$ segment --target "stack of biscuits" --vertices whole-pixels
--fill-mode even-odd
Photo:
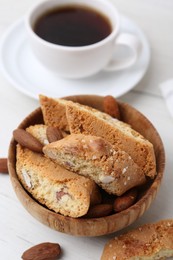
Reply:
[[[40,95],[40,101],[44,122],[43,124],[32,125],[24,130],[39,142],[42,146],[41,152],[34,151],[28,147],[19,142],[17,145],[17,156],[16,169],[18,177],[25,188],[36,200],[50,209],[65,216],[76,218],[88,216],[90,211],[94,205],[99,205],[104,202],[105,197],[110,198],[120,198],[135,188],[145,184],[148,179],[154,179],[156,175],[156,163],[153,145],[129,125],[119,119],[114,117],[110,114],[98,110],[78,103],[63,99],[55,99]]]

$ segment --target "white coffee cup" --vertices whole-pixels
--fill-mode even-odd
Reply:
[[[127,33],[120,33],[120,22],[119,15],[115,6],[106,0],[94,0],[90,1],[86,0],[47,0],[36,4],[28,13],[26,16],[25,23],[31,48],[39,61],[50,70],[60,76],[68,78],[82,78],[93,75],[102,70],[115,71],[124,69],[133,65],[138,59],[141,48],[141,44],[137,36]],[[48,42],[37,35],[34,31],[34,26],[39,17],[54,8],[56,8],[71,5],[73,4],[91,8],[101,13],[109,19],[112,27],[112,31],[105,39],[93,44],[85,46],[73,47],[60,45]],[[118,45],[122,45],[131,51],[130,57],[126,57],[118,60],[114,57],[114,53]]]

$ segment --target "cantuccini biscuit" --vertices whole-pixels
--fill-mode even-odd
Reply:
[[[155,156],[154,152],[153,145],[140,134],[138,132],[131,128],[131,126],[121,121],[111,117],[111,116],[96,109],[86,106],[80,104],[75,102],[69,101],[62,99],[55,99],[43,96],[40,96],[40,102],[46,126],[47,125],[56,126],[66,131],[69,131],[76,134],[80,133],[99,136],[105,139],[115,146],[116,149],[121,149],[129,154],[133,159],[142,169],[144,174],[150,178],[154,178],[156,174],[156,167]]]
[[[146,179],[145,176],[140,168],[126,152],[119,150],[114,150],[113,146],[107,141],[100,137],[88,135],[78,134],[72,134],[60,140],[47,145],[43,149],[43,151],[47,157],[51,158],[53,161],[69,170],[90,178],[93,180],[106,191],[111,194],[122,195],[126,191],[135,186],[137,186],[145,183]]]
[[[86,214],[91,204],[94,204],[100,202],[100,194],[96,185],[93,181],[89,179],[69,171],[64,168],[53,162],[42,154],[37,153],[33,152],[26,148],[24,148],[17,144],[17,157],[16,168],[17,174],[21,182],[27,191],[32,194],[32,196],[42,204],[46,206],[50,209],[65,216],[76,217],[82,216]]]
[[[66,105],[66,113],[69,126],[71,133],[79,134],[80,133],[87,135],[93,135],[102,137],[113,145],[114,145],[115,149],[120,149],[128,153],[138,165],[142,170],[145,175],[153,178],[156,174],[156,167],[155,156],[154,152],[153,145],[140,134],[136,131],[131,128],[131,126],[102,112],[92,108],[70,101]]]
[[[171,219],[169,220],[163,220],[156,223],[150,224],[146,224],[138,228],[128,232],[115,238],[110,240],[105,246],[100,260],[154,260],[158,259],[163,260],[169,257],[173,256],[173,220]]]
[[[43,155],[36,153],[18,145],[17,148],[17,155],[16,170],[19,178],[26,190],[32,194],[34,198],[51,209],[66,216],[79,217],[86,214],[90,206],[95,204],[100,203],[101,199],[100,191],[95,183],[91,180],[73,173],[54,163]],[[46,132],[47,126],[42,124],[38,124],[29,126],[26,130],[36,138],[44,145],[49,143]]]

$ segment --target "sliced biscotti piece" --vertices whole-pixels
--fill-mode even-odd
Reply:
[[[150,224],[146,224],[125,234],[116,237],[108,242],[105,246],[101,259],[102,260],[116,259],[117,260],[146,260],[165,259],[169,257],[173,256],[173,220],[172,219],[168,220],[163,220],[156,223]]]
[[[139,167],[127,153],[121,150],[115,151],[110,143],[104,140],[103,138],[95,136],[79,134],[72,134],[56,142],[47,145],[42,149],[45,155],[64,167],[69,170],[90,178],[93,180],[106,191],[111,194],[121,195],[126,191],[135,186],[142,185],[145,181],[145,176]]]
[[[145,175],[153,178],[156,174],[156,167],[155,156],[154,152],[153,145],[141,135],[130,127],[129,125],[110,116],[109,115],[95,109],[85,106],[69,101],[66,105],[66,111],[68,123],[70,128],[70,132],[76,134],[80,133],[94,135],[102,137],[108,141],[115,146],[115,149],[121,149],[129,154],[142,170]]]
[[[39,97],[40,105],[42,110],[44,122],[47,126],[53,126],[65,131],[69,131],[69,128],[66,116],[66,103],[69,102],[63,99],[56,99],[41,95]]]
[[[50,209],[65,216],[78,217],[82,216],[86,214],[91,204],[95,203],[100,202],[100,194],[98,188],[95,183],[91,180],[82,176],[80,176],[63,168],[57,164],[56,164],[42,154],[39,154],[31,151],[26,148],[23,148],[19,145],[17,145],[17,157],[16,168],[17,174],[21,182],[27,191],[32,194],[32,196],[42,204],[46,206]]]

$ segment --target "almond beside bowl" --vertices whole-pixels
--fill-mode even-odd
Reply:
[[[157,173],[156,177],[141,189],[139,189],[139,195],[136,203],[125,210],[104,217],[90,218],[85,217],[77,218],[67,217],[50,210],[39,203],[26,191],[20,182],[16,173],[16,143],[14,139],[12,139],[9,147],[8,164],[9,172],[12,184],[18,198],[28,212],[39,221],[53,229],[65,233],[77,236],[99,236],[115,232],[124,228],[138,219],[150,206],[155,197],[160,186],[163,175],[165,162],[165,157],[164,148],[159,134],[148,119],[138,111],[126,103],[118,102],[121,116],[121,120],[129,124],[153,144],[156,160],[156,167]],[[76,96],[65,97],[64,99],[71,100],[97,109],[103,112],[103,97],[91,95],[80,95]],[[18,127],[24,129],[31,125],[43,123],[43,118],[41,108],[38,108],[26,117]]]

